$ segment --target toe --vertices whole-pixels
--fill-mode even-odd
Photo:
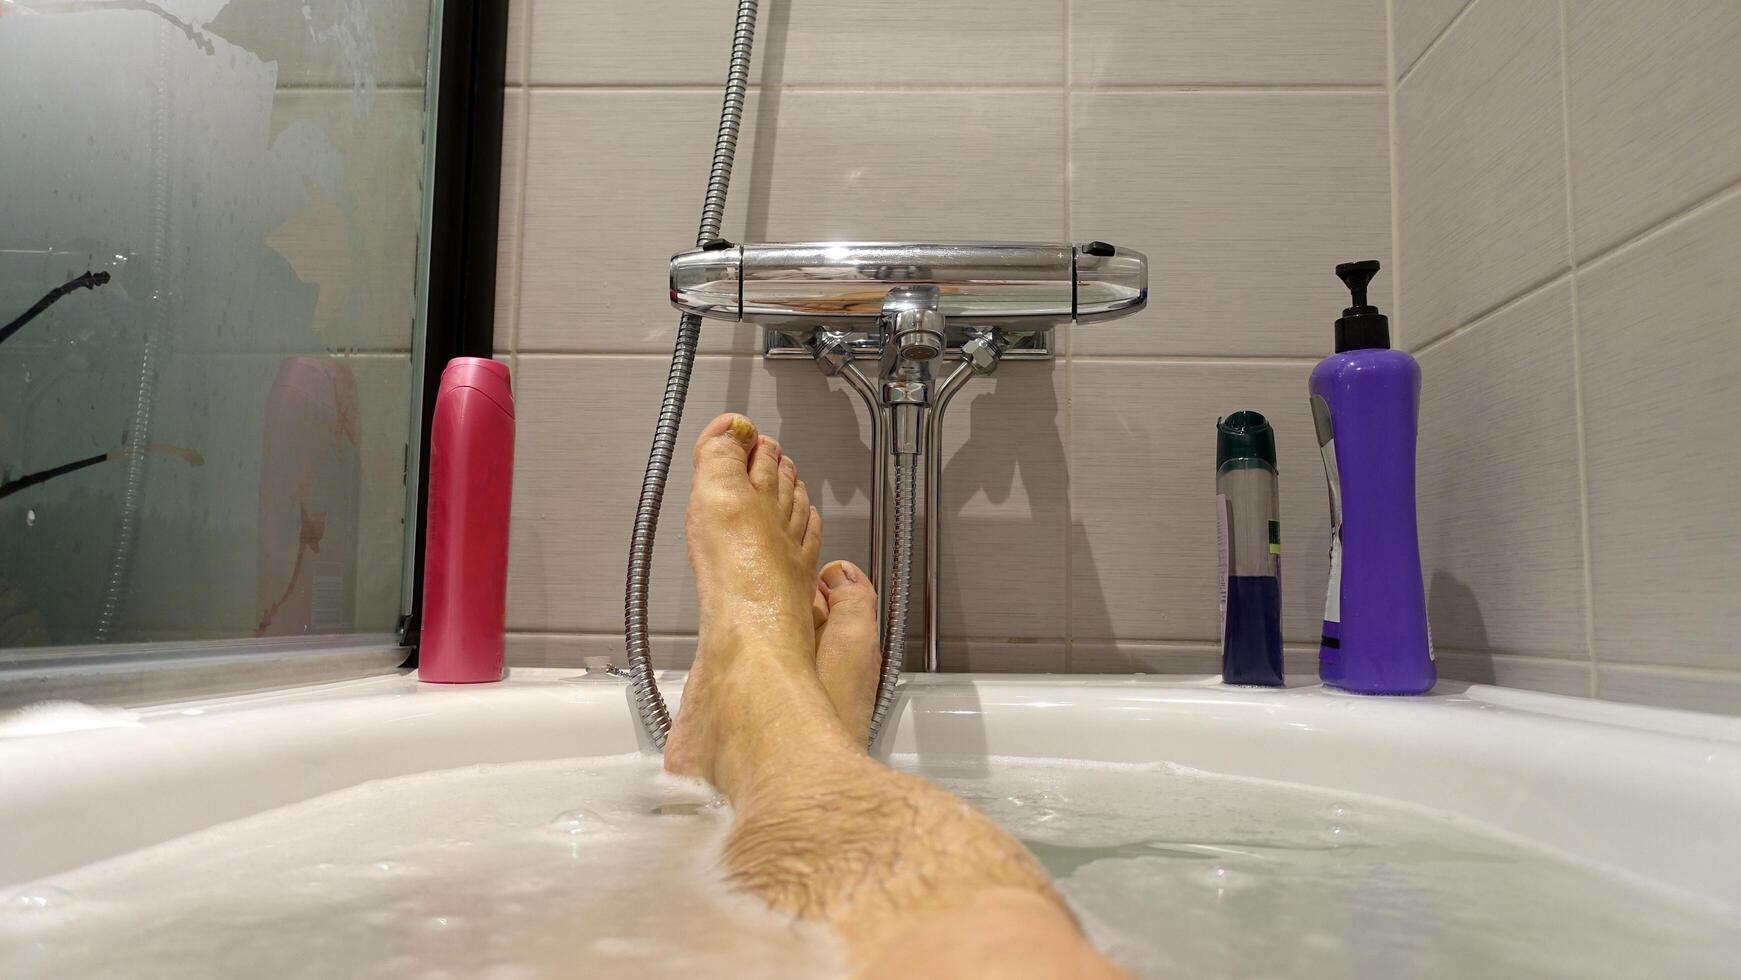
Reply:
[[[706,426],[698,437],[693,454],[694,465],[698,471],[728,471],[734,467],[741,474],[748,468],[752,447],[758,443],[757,427],[747,418],[736,413],[726,413],[717,417]]]
[[[765,435],[755,442],[749,458],[749,480],[756,489],[765,493],[777,492],[779,477],[779,465],[782,454],[780,444],[772,438]]]
[[[813,594],[812,603],[813,628],[820,631],[826,623],[828,616],[828,602],[825,590],[819,579],[817,588]]]
[[[805,483],[799,480],[794,486],[788,512],[787,530],[794,540],[802,540],[810,519],[811,501]]]
[[[777,514],[787,515],[791,513],[796,490],[799,484],[796,463],[791,457],[783,455],[778,464],[777,494],[778,502]]]
[[[881,668],[877,596],[874,588],[862,571],[850,562],[836,561],[825,567],[820,575],[821,591],[828,605],[826,620],[817,635],[817,674],[841,722],[856,739],[867,739]]]
[[[829,605],[831,612],[841,606],[875,608],[875,591],[864,572],[850,561],[836,560],[824,567],[820,574],[821,590]]]
[[[805,567],[813,569],[819,557],[822,543],[822,520],[817,509],[812,505],[808,510],[808,518],[800,542],[802,557]]]

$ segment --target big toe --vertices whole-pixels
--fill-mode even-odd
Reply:
[[[842,724],[861,743],[867,740],[881,666],[876,591],[861,569],[847,561],[835,561],[824,568],[820,577],[822,595],[827,605],[827,619],[817,632],[817,674]]]
[[[745,477],[749,469],[752,450],[759,444],[760,437],[755,425],[745,416],[734,413],[727,413],[714,418],[699,434],[693,452],[693,460],[697,473],[705,475]]]

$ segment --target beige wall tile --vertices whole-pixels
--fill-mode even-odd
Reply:
[[[1330,352],[1333,322],[1349,300],[1332,270],[1338,262],[1390,255],[1390,208],[1386,99],[1382,93],[1116,93],[1074,95],[1072,125],[1072,234],[1079,239],[1101,239],[1144,251],[1151,260],[1151,303],[1143,314],[1119,323],[1086,327],[1073,339],[1075,353],[1312,355]]]
[[[1066,667],[1065,644],[1061,638],[1028,643],[1015,643],[980,641],[949,641],[942,644],[939,651],[940,668],[945,672],[1065,673]]]
[[[523,91],[511,90],[505,92],[502,143],[502,157],[497,234],[497,259],[493,335],[493,350],[498,353],[512,353],[517,300],[515,293],[517,246],[521,231],[521,173],[526,150],[523,120],[526,97]]]
[[[1407,344],[1415,349],[1560,272],[1567,266],[1566,175],[1561,100],[1558,8],[1553,3],[1476,3],[1401,86],[1396,96],[1400,304]]]
[[[1735,397],[1741,386],[1741,277],[1741,195],[1727,199],[1578,273],[1596,649],[1601,661],[1741,669],[1741,520],[1741,408]]]
[[[1483,651],[1438,650],[1435,655],[1440,679],[1444,680],[1497,685],[1578,697],[1590,697],[1592,689],[1593,664],[1587,659],[1564,659],[1536,656],[1516,656]]]
[[[1571,285],[1567,281],[1534,295],[1423,352],[1418,492],[1422,558],[1434,642],[1452,649],[1587,658],[1584,563],[1576,418]]]
[[[1219,634],[1214,467],[1216,418],[1246,408],[1264,413],[1276,428],[1282,506],[1284,638],[1296,642],[1315,641],[1320,634],[1328,561],[1327,493],[1305,393],[1309,364],[1093,361],[1072,363],[1069,455],[1072,508],[1072,637],[1216,641]]]
[[[1733,670],[1713,671],[1600,664],[1597,668],[1597,687],[1599,696],[1605,699],[1668,708],[1741,716],[1741,673]]]
[[[1567,62],[1576,245],[1582,257],[1599,253],[1741,178],[1741,49],[1741,5],[1727,0],[1674,0],[1670,2],[1628,3],[1611,0],[1571,0],[1566,5]]]
[[[666,351],[671,349],[677,315],[668,301],[667,263],[671,255],[694,244],[719,109],[718,94],[692,92],[580,93],[531,91],[527,132],[519,320],[521,351]],[[756,350],[752,332],[714,323],[702,333],[707,350]],[[728,212],[724,236],[741,241],[744,190],[752,185],[746,153],[741,155],[735,207]]]
[[[602,657],[618,667],[627,667],[624,636],[620,630],[609,634],[540,633],[507,633],[505,647],[506,662],[509,667],[551,667],[575,668],[578,674],[590,657]],[[687,669],[692,665],[697,639],[692,635],[655,635],[649,639],[655,670]]]
[[[1397,77],[1402,77],[1417,62],[1428,47],[1473,0],[1392,0],[1395,65]]]
[[[788,92],[760,105],[760,118],[778,119],[773,130],[761,123],[755,135],[755,162],[741,172],[749,240],[1063,240],[1065,225],[1064,98],[1058,93],[958,92],[857,93],[847,92]]]
[[[941,536],[940,625],[943,637],[1061,637],[1065,635],[1066,541],[1068,517],[1064,401],[1064,365],[1008,362],[992,378],[976,378],[958,394],[945,416]]]
[[[1062,146],[1062,96],[1000,93],[770,93],[760,108],[779,122],[773,129],[757,127],[753,110],[742,137],[724,235],[735,240],[986,238],[1060,240],[1064,229],[1062,153],[1031,153],[1032,145]],[[692,245],[718,113],[717,94],[689,92],[533,92],[531,97],[520,298],[521,350],[669,352],[676,315],[669,306],[665,270],[670,254]],[[703,350],[759,350],[756,331],[714,323],[703,330]],[[864,148],[871,137],[880,137],[874,155]]]
[[[614,633],[621,630],[624,576],[631,525],[668,362],[658,356],[602,357],[520,355],[517,403],[518,434],[510,557],[508,628],[520,632]],[[770,364],[756,357],[703,356],[697,362],[660,527],[652,585],[652,622],[655,632],[686,633],[695,630],[695,597],[685,556],[683,513],[690,483],[690,448],[698,430],[726,409],[749,413],[795,457],[827,526],[826,558],[845,557],[865,565],[869,464],[868,434],[856,396],[803,361]]]
[[[1070,662],[1072,673],[1116,673],[1220,675],[1222,654],[1218,643],[1155,643],[1089,640],[1072,643]],[[1296,677],[1302,681],[1316,680],[1318,648],[1312,645],[1284,644],[1284,675],[1291,685]]]
[[[955,0],[945,4],[916,0],[857,0],[846,4],[824,0],[787,0],[760,6],[753,78],[768,84],[986,85],[1007,84],[1057,84],[1062,78],[1064,0]],[[727,68],[736,4],[728,0],[611,0],[587,3],[546,0],[535,4],[536,29],[532,42],[533,84],[718,84]]]
[[[1072,80],[1075,85],[1132,84],[1383,84],[1385,69],[1385,12],[1383,0],[1336,0],[1301,3],[1296,0],[1249,0],[1239,3],[1193,0],[1157,3],[1152,0],[1079,0],[1071,5]]]

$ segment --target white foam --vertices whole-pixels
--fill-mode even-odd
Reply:
[[[666,777],[652,759],[623,757],[477,767],[380,781],[216,828],[0,895],[0,977],[125,976],[785,977],[841,975],[843,950],[827,931],[792,922],[725,888],[713,863],[732,815],[703,783]],[[1378,801],[1160,765],[1089,764],[1006,759],[941,764],[906,758],[896,764],[929,775],[982,807],[1036,850],[1096,941],[1142,976],[1723,976],[1741,954],[1741,915],[1685,903],[1451,819]]]
[[[19,737],[109,728],[131,728],[142,727],[138,715],[123,708],[92,705],[73,701],[43,701],[0,715],[0,737]]]
[[[380,781],[226,825],[95,865],[23,890],[44,897],[50,887],[70,893],[66,901],[0,900],[0,976],[234,977],[547,976],[651,977],[840,975],[845,955],[829,931],[796,923],[729,894],[707,867],[729,825],[730,813],[694,782],[663,779],[654,760],[624,757],[480,767]]]

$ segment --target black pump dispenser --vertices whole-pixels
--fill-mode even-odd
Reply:
[[[1351,292],[1352,304],[1335,323],[1335,349],[1337,353],[1361,349],[1387,349],[1391,346],[1388,319],[1375,307],[1367,303],[1366,287],[1382,267],[1377,259],[1338,264],[1335,272]]]

